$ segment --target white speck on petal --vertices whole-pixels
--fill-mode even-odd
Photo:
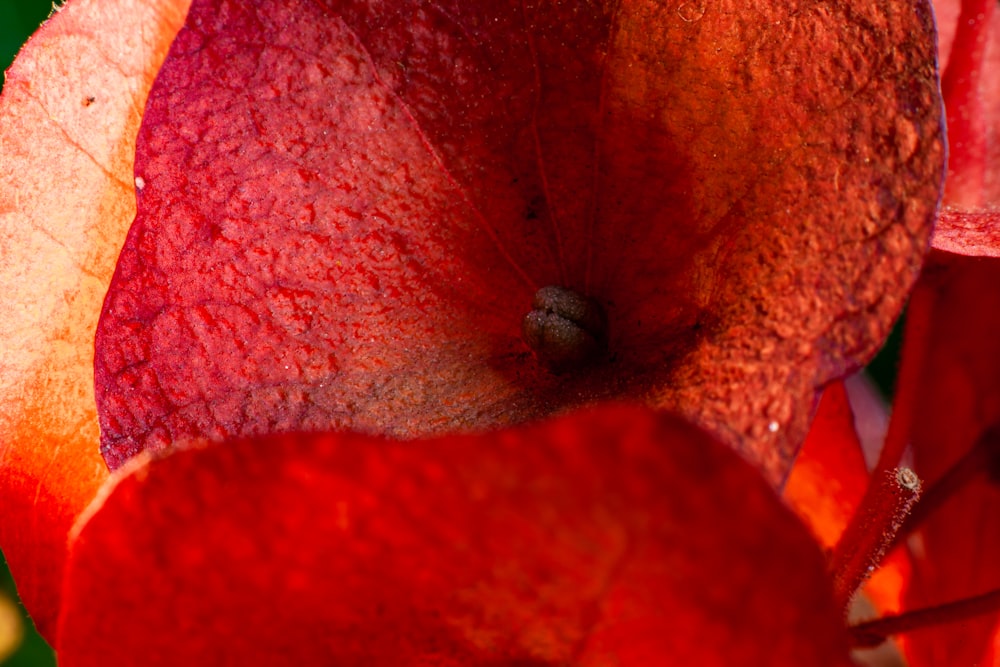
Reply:
[[[776,421],[771,421],[768,425],[768,429],[770,433],[775,433],[779,430],[780,426],[780,424]]]
[[[140,176],[136,176],[134,180],[135,180],[135,186],[137,190],[142,190],[145,186],[145,180]]]

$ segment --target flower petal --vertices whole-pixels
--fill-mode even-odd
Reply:
[[[868,483],[868,473],[859,439],[855,427],[853,411],[843,382],[837,382],[826,388],[809,432],[783,491],[783,496],[797,514],[811,529],[822,546],[828,549],[833,548],[857,507]]]
[[[140,457],[118,474],[75,537],[69,563],[58,654],[65,665],[143,664],[592,665],[849,665],[840,612],[834,607],[822,558],[806,529],[780,502],[760,475],[728,448],[678,418],[632,407],[609,406],[545,423],[482,436],[452,436],[430,441],[394,442],[353,434],[288,435],[183,449],[163,458]]]
[[[951,206],[946,206],[940,212],[935,229],[933,240],[934,247],[941,250],[962,255],[993,257],[1000,257],[1000,208],[966,210]]]
[[[98,452],[98,430],[93,391],[93,335],[118,248],[133,217],[132,163],[139,113],[167,45],[182,21],[186,2],[78,1],[63,6],[31,39],[7,73],[0,108],[0,243],[0,407],[0,544],[17,579],[20,594],[40,630],[51,638],[68,529],[109,473]]]
[[[943,154],[929,7],[907,1],[798,7],[783,0],[746,7],[690,2],[676,8],[646,3],[417,2],[371,3],[260,2],[242,5],[197,1],[152,94],[140,137],[137,172],[146,183],[98,333],[97,371],[104,454],[113,468],[139,450],[190,437],[220,438],[301,429],[348,428],[401,436],[492,428],[617,395],[678,409],[745,452],[779,482],[805,433],[817,387],[867,359],[886,334],[921,261],[939,193]],[[596,298],[608,312],[610,358],[588,368],[556,376],[534,361],[519,332],[536,289],[557,284]]]
[[[943,71],[942,87],[947,111],[949,143],[949,164],[944,206],[935,229],[933,243],[935,248],[959,254],[990,256],[1000,256],[1000,78],[995,74],[1000,68],[1000,14],[994,0],[936,0],[935,7],[941,33],[940,47]]]
[[[1000,260],[935,253],[916,289],[931,291],[933,300],[930,332],[911,437],[916,471],[925,481],[924,500],[945,471],[966,455],[985,430],[1000,423],[1000,283]],[[983,469],[979,477],[967,482],[959,492],[921,523],[918,546],[914,553],[914,572],[907,596],[909,608],[931,606],[987,592],[1000,586],[1000,483]],[[907,641],[909,664],[918,667],[947,664],[997,664],[982,662],[988,647],[1000,633],[1000,625],[995,615],[913,633]]]

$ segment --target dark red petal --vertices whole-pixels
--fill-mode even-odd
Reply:
[[[965,255],[1000,256],[1000,77],[995,75],[1000,67],[1000,11],[996,11],[996,0],[936,0],[935,7],[940,26],[943,75],[942,87],[947,109],[949,144],[949,164],[944,209],[936,225],[933,242],[935,248]]]
[[[917,289],[931,292],[933,300],[932,323],[911,436],[916,471],[925,481],[925,497],[943,473],[969,451],[983,432],[1000,421],[1000,259],[968,258],[942,252],[935,255]],[[1000,586],[1000,481],[984,472],[923,523],[914,557],[915,569],[908,596],[908,607],[916,609],[983,593]],[[912,633],[907,642],[912,667],[939,665],[990,664],[981,662],[998,626],[997,615]]]
[[[848,665],[842,621],[833,605],[822,557],[805,528],[781,503],[758,473],[722,444],[679,419],[636,408],[611,406],[546,423],[487,435],[399,443],[358,435],[290,435],[185,449],[161,459],[140,458],[117,479],[72,543],[58,653],[64,665],[144,664],[531,665]]]
[[[930,13],[921,2],[839,3],[799,8],[782,0],[747,9],[696,2],[677,7],[644,3],[416,2],[371,3],[270,1],[251,3],[196,2],[147,107],[137,159],[140,207],[102,316],[96,362],[104,453],[114,467],[138,450],[193,436],[217,438],[301,429],[346,428],[404,436],[495,427],[608,397],[628,397],[679,410],[757,459],[773,481],[781,479],[806,430],[817,387],[871,356],[897,314],[926,247],[943,161]],[[556,375],[535,361],[519,332],[536,290],[549,284],[565,286],[601,302],[609,319],[608,359],[588,369]]]

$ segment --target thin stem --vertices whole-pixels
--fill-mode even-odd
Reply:
[[[916,408],[921,377],[930,342],[930,335],[936,295],[933,283],[922,278],[916,285],[909,304],[903,343],[901,365],[896,384],[896,396],[889,428],[885,442],[865,493],[835,549],[831,561],[836,599],[846,606],[857,587],[861,585],[893,542],[894,536],[916,498],[900,498],[887,482],[892,480],[908,442]],[[896,503],[906,502],[904,516],[897,516]],[[886,531],[890,526],[893,532],[886,538]]]
[[[873,500],[868,506],[856,513],[835,547],[831,560],[835,600],[845,609],[854,593],[878,566],[920,493],[920,481],[909,468],[901,468],[888,474],[874,478],[868,490]]]
[[[979,437],[971,449],[945,472],[932,484],[928,485],[922,493],[920,499],[896,535],[893,547],[914,531],[932,514],[972,480],[997,469],[1000,456],[1000,422],[985,430]]]
[[[992,613],[1000,612],[1000,589],[995,589],[984,594],[927,608],[909,611],[854,625],[848,628],[853,648],[868,648],[877,646],[886,640],[889,636],[953,622],[957,622]]]

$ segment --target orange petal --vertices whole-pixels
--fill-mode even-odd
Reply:
[[[854,418],[847,392],[842,382],[836,382],[825,389],[808,435],[785,486],[784,497],[798,515],[811,529],[821,545],[828,549],[833,548],[858,505],[868,481],[868,474],[854,422]]]
[[[148,89],[186,10],[188,1],[82,0],[64,6],[33,36],[8,72],[0,106],[0,350],[0,504],[3,508],[0,541],[24,601],[41,631],[51,637],[69,527],[108,474],[97,450],[98,431],[93,390],[93,337],[100,308],[122,241],[135,212],[132,167],[135,138]]]

